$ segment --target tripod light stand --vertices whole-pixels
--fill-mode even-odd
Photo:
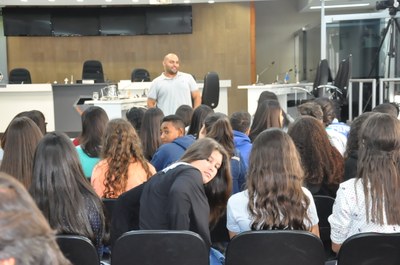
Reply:
[[[390,31],[389,40],[389,48],[387,54],[388,58],[387,59],[387,77],[390,77],[391,71],[392,59],[394,59],[396,55],[396,32],[400,35],[400,26],[395,16],[398,10],[398,0],[392,2],[395,3],[393,7],[388,7],[389,9],[390,18],[383,32],[383,36],[376,53],[368,76],[371,77],[376,67],[379,60],[379,55],[381,51],[388,34]],[[363,111],[365,111],[372,98],[372,94],[368,99]],[[379,1],[376,5],[378,6]]]

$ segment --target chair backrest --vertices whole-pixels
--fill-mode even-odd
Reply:
[[[226,228],[227,222],[227,218],[226,213],[222,216],[221,216],[216,225],[211,229],[210,234],[212,243],[220,243],[229,242],[230,240],[229,233],[227,227]]]
[[[335,199],[329,196],[319,195],[313,195],[314,200],[316,207],[319,220],[319,226],[320,238],[323,243],[325,251],[327,257],[331,257],[335,256],[334,252],[331,249],[331,244],[330,233],[331,229],[330,224],[328,221],[328,217],[332,214],[332,208],[335,201]]]
[[[322,59],[324,60],[321,60],[317,68],[317,70],[315,78],[313,85],[313,95],[316,97],[320,97],[324,96],[324,88],[318,88],[319,86],[328,84],[328,82],[332,82],[333,81],[330,68],[327,59]]]
[[[130,264],[153,265],[163,264],[184,265],[209,265],[209,249],[203,240],[198,234],[188,231],[145,230],[131,231],[124,234],[116,241],[112,251],[111,265],[126,265]]]
[[[107,221],[108,219],[109,224],[111,224],[112,217],[114,205],[115,205],[116,199],[108,198],[102,198],[102,201],[105,207],[105,214]]]
[[[323,265],[325,262],[325,256],[322,243],[319,238],[309,232],[304,231],[284,230],[277,230],[267,231],[263,230],[261,231],[251,231],[240,233],[231,240],[226,250],[226,265],[252,265],[256,264],[275,265],[299,264],[316,265]]]
[[[85,80],[93,80],[97,83],[104,83],[104,76],[102,64],[100,61],[96,60],[88,60],[84,62],[82,72],[82,79]]]
[[[202,104],[203,104],[207,105],[214,109],[218,106],[219,100],[219,93],[220,89],[219,82],[219,77],[217,73],[215,72],[209,72],[205,75],[204,80],[204,86],[202,92]]]
[[[338,88],[341,93],[337,93],[334,97],[334,98],[343,100],[346,99],[348,91],[349,82],[351,77],[351,60],[352,56],[351,55],[346,59],[342,60],[339,65],[338,71],[335,77],[333,84]]]
[[[150,75],[148,71],[148,70],[141,68],[134,68],[131,74],[131,81],[134,82],[150,81]]]
[[[338,265],[362,265],[366,264],[371,265],[396,265],[400,264],[400,233],[389,234],[375,233],[361,233],[350,237],[343,242],[338,254]]]
[[[57,235],[56,238],[58,244],[65,257],[69,259],[73,265],[99,265],[100,262],[97,251],[95,247],[89,239],[85,237],[76,235]]]
[[[12,84],[32,84],[30,72],[27,69],[23,68],[15,68],[11,70],[9,74],[9,83]]]

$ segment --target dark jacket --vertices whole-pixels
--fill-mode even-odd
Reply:
[[[195,139],[192,135],[185,135],[187,136],[180,137],[174,140],[173,142],[164,144],[159,147],[156,152],[153,156],[150,163],[156,168],[157,172],[165,168],[175,162],[179,160],[190,145],[194,143]]]
[[[210,211],[207,197],[205,193],[202,175],[198,169],[190,165],[178,163],[170,166],[151,177],[144,187],[140,200],[140,206],[139,223],[140,229],[155,230],[188,230],[199,234],[208,245],[211,245],[209,226],[209,217]]]

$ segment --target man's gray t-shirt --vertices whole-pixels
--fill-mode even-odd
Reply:
[[[157,107],[161,109],[166,117],[168,115],[174,114],[177,108],[182,105],[187,105],[192,106],[192,99],[191,92],[198,90],[198,87],[192,75],[182,72],[178,72],[176,76],[172,78],[166,77],[163,73],[158,77],[153,80],[149,91],[148,98],[154,99],[157,103]]]

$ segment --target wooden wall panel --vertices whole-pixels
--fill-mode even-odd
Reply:
[[[193,5],[193,34],[171,35],[134,36],[56,37],[7,37],[8,69],[19,67],[25,67],[30,70],[33,82],[38,83],[56,82],[62,83],[65,78],[69,79],[73,74],[74,80],[81,79],[82,65],[85,60],[96,59],[101,60],[107,80],[116,81],[130,79],[130,74],[133,68],[147,68],[153,79],[163,71],[161,61],[166,53],[174,52],[180,56],[182,71],[191,73],[201,80],[208,71],[216,71],[222,79],[232,79],[232,87],[229,92],[229,113],[247,108],[246,92],[237,90],[237,86],[250,83],[251,56],[250,33],[250,13],[250,3],[220,3],[218,4],[199,4]]]

